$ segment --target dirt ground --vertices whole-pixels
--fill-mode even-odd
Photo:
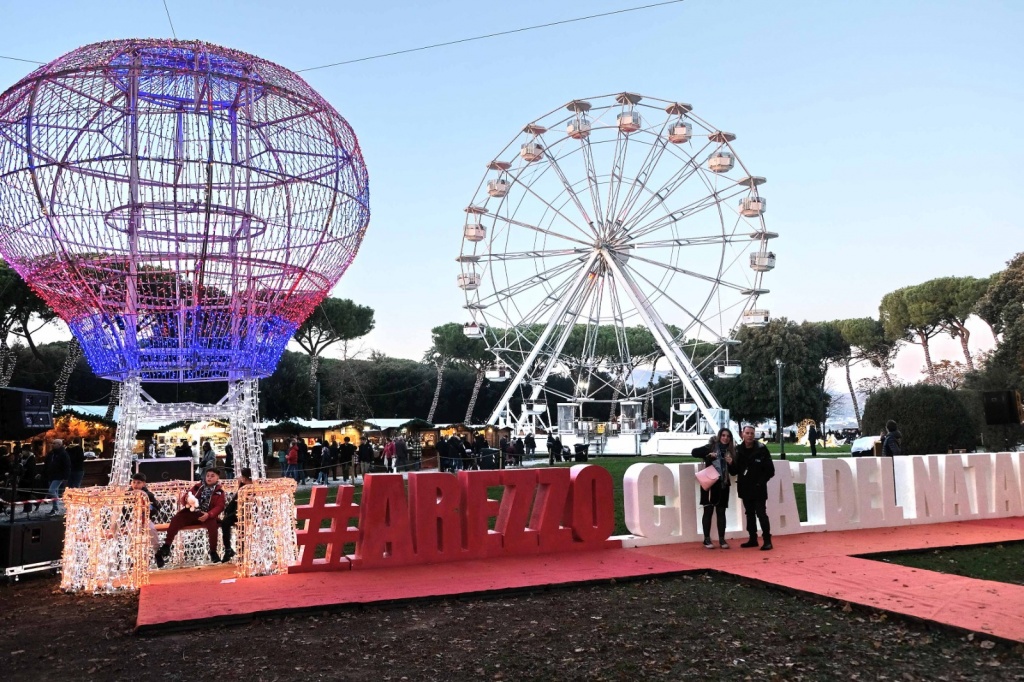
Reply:
[[[707,574],[564,588],[485,598],[472,598],[263,618],[244,624],[141,637],[132,634],[138,598],[69,596],[58,592],[56,578],[31,578],[0,588],[0,671],[8,680],[322,680],[682,680],[687,679],[778,680],[1024,680],[1024,647],[716,575]],[[202,594],[196,594],[195,609],[202,611]]]

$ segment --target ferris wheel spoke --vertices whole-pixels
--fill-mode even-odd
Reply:
[[[654,169],[658,164],[669,142],[664,134],[667,124],[667,120],[657,135],[637,173],[635,174],[627,192],[626,198],[617,212],[616,222],[622,223],[642,194]]]
[[[625,330],[625,316],[618,295],[618,288],[613,286],[610,290],[609,300],[611,305],[613,314],[615,339],[620,361],[619,371],[623,371],[631,365],[631,359],[629,345]]]
[[[553,213],[561,218],[568,224],[574,228],[587,240],[592,240],[593,234],[585,229],[576,222],[564,214],[560,209],[556,207],[549,201],[535,191],[532,184],[521,181],[517,176],[514,180],[517,185],[523,188],[525,192],[543,204]],[[585,211],[581,214],[585,217]],[[580,243],[590,243],[588,241]]]
[[[599,225],[603,223],[604,219],[604,215],[601,209],[601,205],[600,186],[597,175],[593,155],[593,150],[590,143],[589,135],[580,138],[581,152],[583,156],[586,176],[590,195],[594,210],[595,220],[595,224]]]
[[[520,315],[522,325],[528,326],[536,324],[541,321],[554,303],[558,301],[563,296],[567,294],[572,284],[572,280],[567,278],[557,286],[553,288],[551,292],[537,301],[532,309]]]
[[[585,329],[583,345],[584,352],[580,358],[589,358],[593,365],[593,359],[596,355],[596,351],[599,333],[606,278],[602,277],[598,285],[596,295],[592,303],[590,315]]]
[[[554,154],[551,153],[550,148],[542,136],[539,136],[543,143],[544,155],[549,160],[549,165],[553,170],[561,182],[566,192],[570,197],[580,214],[583,218],[585,223],[593,226],[593,222],[580,200],[579,196],[565,175]]]
[[[648,258],[633,254],[630,259],[640,261],[680,274],[684,275],[723,287],[735,290],[740,292],[745,291],[750,288],[749,285],[737,285],[712,276],[706,275]],[[630,269],[635,272],[635,267]]]
[[[666,292],[658,288],[657,284],[653,282],[647,276],[633,268],[627,266],[625,269],[633,276],[642,280],[652,287],[652,291],[658,291],[661,299],[665,300],[689,318],[694,324],[710,333],[715,338],[721,341],[723,338],[720,331],[716,330],[703,321],[701,317],[709,302],[705,301],[704,305],[698,313],[693,312]],[[690,328],[694,325],[687,325],[686,329]]]
[[[612,167],[609,179],[605,214],[610,222],[614,215],[623,178],[625,157],[629,144],[629,136],[620,130],[617,135]],[[602,229],[602,234],[606,237],[612,228],[608,226]]]
[[[716,234],[707,236],[666,239],[643,242],[629,242],[629,247],[633,249],[660,248],[679,246],[698,246],[747,242],[752,241],[748,234]]]
[[[672,225],[712,208],[720,208],[722,203],[742,194],[743,190],[719,192],[712,189],[711,193],[667,215],[661,217],[651,223],[638,225],[631,230],[630,234],[634,239],[648,235],[661,229]]]
[[[582,259],[574,259],[542,272],[533,274],[525,278],[487,295],[478,298],[478,303],[488,305],[512,296],[524,293],[535,287],[549,282],[556,277],[579,268]]]
[[[534,225],[492,212],[488,212],[483,214],[512,226],[519,227],[530,230],[560,239],[582,245],[589,250],[593,245],[589,242],[585,241],[557,232],[553,230]]]
[[[559,330],[554,342],[547,351],[547,357],[536,378],[546,381],[552,370],[562,359],[565,346],[574,330],[585,305],[592,291],[597,287],[596,278],[586,277],[591,272],[596,260],[592,257],[588,262],[588,270],[582,273],[586,279],[582,283],[578,280],[574,282],[575,286],[568,298],[568,304],[557,317],[552,317],[548,327]]]
[[[701,166],[696,157],[708,146],[706,145],[699,153],[682,160],[684,164],[655,192],[642,204],[639,210],[624,223],[623,228],[628,231],[638,224],[643,222],[649,215],[665,202],[684,184],[696,173],[700,172]],[[673,156],[679,157],[673,151]]]
[[[484,262],[498,262],[522,260],[528,260],[569,256],[578,256],[589,252],[590,249],[576,248],[571,249],[531,250],[529,251],[479,254],[474,256],[475,259]]]

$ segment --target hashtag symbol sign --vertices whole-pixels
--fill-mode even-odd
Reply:
[[[344,545],[358,541],[358,528],[347,525],[351,519],[359,517],[359,505],[352,503],[354,486],[339,486],[336,504],[327,504],[328,489],[324,486],[317,486],[312,488],[309,504],[296,507],[298,521],[305,521],[304,527],[296,531],[297,544],[300,552],[298,561],[289,567],[289,573],[346,570],[350,568],[349,559],[344,553]],[[317,551],[322,545],[326,550],[324,558],[316,558]],[[322,527],[329,518],[329,527]]]

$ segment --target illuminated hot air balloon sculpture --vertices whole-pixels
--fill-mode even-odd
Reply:
[[[34,71],[0,96],[0,253],[70,326],[95,374],[122,383],[119,421],[111,485],[126,484],[139,420],[230,418],[236,462],[262,477],[264,468],[257,418],[257,380],[272,373],[292,333],[330,291],[354,257],[369,221],[367,173],[354,132],[337,111],[295,73],[252,55],[201,42],[133,39],[99,43],[79,48]],[[229,391],[219,405],[157,404],[142,390],[141,382],[189,382],[228,381]]]

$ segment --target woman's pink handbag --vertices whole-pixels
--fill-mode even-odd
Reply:
[[[711,465],[697,471],[695,476],[703,490],[708,490],[719,481],[720,475],[716,468],[712,465]]]

